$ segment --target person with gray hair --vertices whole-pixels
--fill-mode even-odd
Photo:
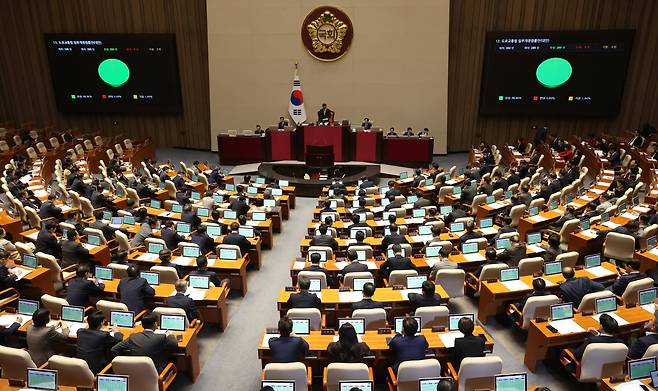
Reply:
[[[299,292],[291,294],[287,302],[289,308],[316,308],[320,309],[321,305],[321,299],[316,295],[308,291],[310,287],[310,280],[304,276],[300,276],[298,279]]]

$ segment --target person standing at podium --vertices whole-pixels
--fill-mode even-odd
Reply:
[[[334,114],[334,112],[328,108],[326,103],[322,103],[322,107],[318,112],[318,124],[323,125],[329,125],[333,118]]]
[[[372,122],[370,122],[369,118],[366,117],[361,125],[364,130],[370,130],[372,127]]]
[[[278,127],[279,130],[283,130],[287,124],[287,122],[284,118],[283,116],[279,118]]]
[[[403,136],[412,136],[414,135],[413,131],[411,127],[408,127],[404,133],[403,132]]]

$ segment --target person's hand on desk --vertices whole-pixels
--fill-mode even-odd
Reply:
[[[23,323],[23,319],[22,316],[18,315],[16,318],[16,322],[21,324]]]
[[[596,336],[600,335],[600,332],[596,329],[592,327],[590,327],[587,329],[588,333],[593,334],[591,335]]]

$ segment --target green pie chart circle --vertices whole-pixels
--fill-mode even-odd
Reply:
[[[536,77],[540,84],[548,88],[556,88],[567,82],[571,76],[573,70],[571,64],[565,59],[557,57],[553,57],[545,60],[541,63],[539,65],[536,70]]]
[[[112,59],[107,59],[101,62],[98,67],[98,73],[102,81],[113,87],[119,87],[127,82],[130,76],[130,71],[127,65],[121,60],[110,58]]]

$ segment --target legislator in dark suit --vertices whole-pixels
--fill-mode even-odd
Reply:
[[[301,291],[298,293],[292,293],[289,298],[287,302],[289,308],[321,308],[321,299],[316,295],[307,291]]]
[[[46,230],[41,230],[38,234],[35,244],[36,252],[41,252],[58,257],[59,253],[59,247],[57,239],[55,236]]]
[[[573,350],[573,353],[576,359],[581,360],[584,353],[585,349],[589,344],[594,343],[623,343],[623,341],[616,337],[608,335],[601,334],[599,335],[586,337],[584,341],[580,346]]]
[[[70,305],[82,306],[85,307],[89,305],[89,296],[102,296],[104,291],[104,286],[103,282],[98,285],[91,281],[83,277],[76,277],[68,282],[67,294],[66,299]]]
[[[463,359],[469,357],[483,357],[484,355],[485,342],[486,342],[485,338],[481,336],[469,335],[463,336],[465,337],[455,339],[453,358],[453,363],[456,370],[459,370],[459,368]]]
[[[381,272],[387,277],[389,276],[391,271],[398,270],[417,270],[417,268],[409,258],[398,254],[393,257],[389,257],[380,267]]]
[[[42,203],[39,209],[39,217],[43,219],[51,218],[55,218],[57,219],[62,217],[62,209],[54,205],[53,200],[47,200]]]
[[[369,270],[367,264],[358,261],[354,261],[349,264],[343,268],[342,273],[344,275],[348,273],[355,272],[366,272]]]
[[[242,215],[246,216],[248,211],[249,211],[249,206],[244,200],[238,199],[230,203],[230,208],[233,212],[234,210],[238,216]]]
[[[498,256],[499,261],[506,263],[510,266],[514,267],[518,266],[520,260],[526,257],[526,247],[523,243],[511,246],[502,251]]]
[[[181,292],[177,292],[176,295],[168,297],[166,301],[168,307],[176,308],[180,308],[184,310],[186,314],[189,321],[200,318],[200,314],[195,305],[194,300],[190,297]]]
[[[650,346],[658,343],[658,334],[654,332],[647,332],[645,336],[639,337],[631,346],[629,350],[628,356],[632,359],[637,359],[642,358],[645,353]]]
[[[180,235],[174,230],[170,228],[163,228],[161,231],[161,235],[168,249],[173,250],[177,248],[179,243],[185,241],[185,238]]]
[[[388,249],[388,246],[394,244],[403,244],[408,243],[405,237],[406,236],[401,235],[398,233],[392,233],[388,235],[387,235],[382,239],[382,243],[381,248],[384,250]]]
[[[133,311],[137,314],[144,309],[144,296],[152,296],[155,294],[155,290],[148,283],[143,277],[123,277],[119,283],[118,288],[118,292],[120,296],[120,301],[126,305],[129,311]]]
[[[108,353],[112,347],[123,340],[123,333],[117,332],[113,335],[106,331],[82,328],[77,331],[77,344],[76,353],[77,357],[84,360],[88,365],[91,371],[96,374],[102,370],[109,362]]]
[[[132,334],[125,340],[114,346],[111,350],[114,355],[145,356],[150,357],[153,361],[158,372],[163,370],[167,362],[167,353],[177,350],[178,344],[176,337],[172,335],[166,336],[163,334],[156,334],[153,330],[145,329],[144,331]]]
[[[195,232],[191,234],[190,240],[194,243],[198,245],[202,254],[205,254],[209,252],[214,250],[215,246],[214,241],[209,235],[205,233]]]
[[[268,342],[272,358],[272,362],[279,363],[283,363],[298,362],[302,360],[309,348],[308,344],[304,339],[294,336],[282,337],[284,336],[270,338]]]
[[[628,284],[634,281],[642,279],[647,277],[647,275],[638,271],[634,271],[627,274],[620,275],[614,282],[609,289],[616,295],[621,297],[626,289]]]
[[[92,228],[101,230],[106,240],[113,240],[115,236],[115,231],[119,229],[112,227],[109,225],[97,219],[89,224],[89,227]]]
[[[7,343],[7,338],[17,332],[18,330],[21,326],[21,324],[17,322],[14,322],[9,326],[5,328],[0,329],[0,345],[4,346],[8,346]]]
[[[579,306],[583,296],[589,293],[598,292],[605,289],[603,285],[586,277],[580,277],[578,278],[571,278],[562,283],[559,288],[560,294],[564,302],[573,302],[575,307]]]
[[[331,118],[332,111],[326,107],[322,107],[318,112],[318,122],[320,123],[325,122],[330,120]]]
[[[433,293],[431,296],[417,293],[409,293],[408,296],[409,301],[413,308],[416,309],[420,307],[435,306],[441,305],[441,298],[439,294]]]
[[[242,256],[246,255],[251,247],[249,240],[244,236],[237,233],[230,233],[223,238],[222,243],[223,244],[236,245],[240,247],[241,252]]]
[[[426,339],[423,335],[417,335],[411,336],[396,334],[389,342],[389,347],[395,358],[395,362],[393,368],[396,373],[399,363],[410,360],[420,360],[425,358],[425,355],[429,345]]]
[[[312,238],[310,242],[310,246],[326,246],[331,247],[334,252],[338,250],[338,243],[335,238],[334,238],[330,235],[317,235]]]
[[[367,309],[384,308],[384,304],[380,302],[375,301],[370,298],[365,298],[358,302],[354,302],[352,305],[352,310],[361,309]]]
[[[81,244],[75,241],[70,240],[66,240],[61,243],[62,261],[62,267],[65,267],[76,264],[85,264],[90,265],[94,263],[93,258],[90,254],[88,250]]]

